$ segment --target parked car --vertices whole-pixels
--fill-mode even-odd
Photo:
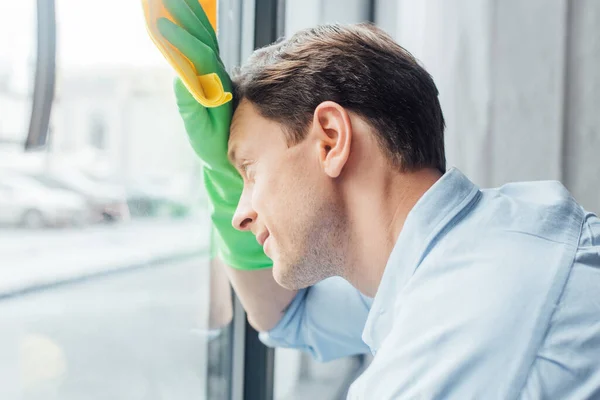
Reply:
[[[116,185],[94,181],[87,177],[83,173],[74,170],[67,171],[31,174],[32,177],[42,184],[50,188],[68,190],[77,194],[85,198],[91,211],[91,218],[92,222],[114,222],[118,221],[129,220],[130,216],[126,193],[123,187]]]
[[[74,193],[59,189],[50,189],[27,177],[2,173],[0,177],[0,224],[9,225],[17,225],[29,228],[40,228],[48,226],[80,225],[86,222],[88,210],[85,199]]]
[[[180,218],[188,216],[191,212],[192,206],[189,199],[165,185],[154,184],[150,182],[136,182],[128,186],[127,195],[127,199],[132,217],[161,217]]]

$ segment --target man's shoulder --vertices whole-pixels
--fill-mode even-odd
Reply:
[[[537,237],[542,240],[548,240],[573,246],[577,246],[580,237],[582,224],[586,213],[563,184],[557,181],[530,181],[509,183],[494,189],[483,189],[480,203],[471,216],[474,222],[481,221],[480,228],[485,233],[518,233]]]
[[[447,265],[458,265],[462,273],[477,275],[485,271],[478,279],[496,280],[502,276],[510,281],[519,281],[534,293],[540,293],[541,286],[553,284],[553,276],[560,281],[571,267],[581,240],[587,213],[575,200],[563,185],[553,181],[511,183],[498,188],[481,190],[481,195],[476,204],[452,224],[424,257],[419,269],[427,269],[434,273],[441,267],[443,275],[453,270]],[[515,284],[506,289],[516,288]]]
[[[393,351],[397,354],[409,354],[412,367],[417,358],[422,359],[424,369],[436,365],[441,375],[462,371],[474,381],[484,382],[486,387],[496,387],[499,393],[511,393],[523,386],[547,331],[552,314],[561,296],[578,249],[585,213],[561,184],[552,182],[513,184],[481,192],[479,198],[446,228],[424,256],[415,272],[395,300],[390,343],[379,352]],[[439,359],[449,359],[448,364],[439,363]],[[428,348],[435,348],[436,352],[424,353]],[[504,371],[501,377],[494,371]]]
[[[432,262],[437,263],[443,260],[443,265],[455,259],[462,265],[467,265],[466,261],[476,259],[478,266],[485,260],[486,265],[497,265],[500,270],[507,264],[518,266],[515,273],[525,269],[545,268],[542,264],[551,257],[554,265],[559,255],[563,267],[572,263],[574,254],[580,243],[587,213],[575,200],[561,182],[551,181],[510,183],[494,189],[481,189],[481,194],[473,205],[459,214],[458,218],[453,219],[423,257],[423,263],[419,269]]]
[[[557,300],[574,262],[579,245],[586,213],[559,182],[525,182],[506,185],[499,188],[482,190],[480,198],[447,228],[425,255],[406,288],[407,295],[439,293],[453,293],[456,304],[446,301],[440,308],[453,307],[470,314],[473,319],[483,315],[500,320],[507,319],[507,325],[528,327],[533,331],[548,318],[552,302]],[[529,319],[532,324],[521,325]]]

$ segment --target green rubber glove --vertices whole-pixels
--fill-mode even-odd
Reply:
[[[251,232],[240,232],[232,226],[232,219],[241,195],[243,187],[242,178],[229,161],[227,157],[229,130],[232,114],[232,102],[213,108],[206,108],[196,101],[178,77],[176,78],[174,87],[178,108],[186,129],[192,147],[203,163],[203,172],[204,182],[210,205],[210,214],[213,225],[213,249],[223,262],[236,269],[249,270],[271,267],[273,262],[267,257]],[[216,36],[198,0],[163,0],[165,6],[178,24],[174,24],[166,18],[159,19],[157,23],[160,34],[194,64],[198,75],[217,73],[222,82],[225,91],[231,91],[231,80],[220,58]]]

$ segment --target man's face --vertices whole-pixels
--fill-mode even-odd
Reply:
[[[309,286],[327,277],[339,274],[344,264],[345,244],[347,240],[347,231],[342,204],[330,177],[323,170],[319,155],[321,151],[319,142],[310,132],[300,144],[288,147],[285,135],[280,125],[259,115],[251,102],[243,100],[237,108],[232,121],[229,145],[230,158],[244,179],[244,189],[233,220],[236,229],[252,231],[268,256],[273,260],[273,275],[279,284],[289,289],[297,289]]]

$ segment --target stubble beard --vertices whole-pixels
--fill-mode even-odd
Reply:
[[[329,204],[319,207],[306,224],[291,235],[290,243],[293,248],[288,250],[289,257],[282,257],[277,280],[280,285],[291,290],[296,290],[308,287],[324,279],[334,276],[343,276],[348,245],[347,222],[340,207],[334,204]]]

